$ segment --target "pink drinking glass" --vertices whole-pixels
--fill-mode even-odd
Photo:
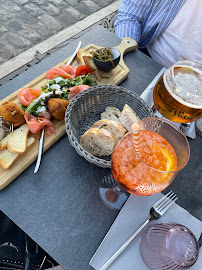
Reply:
[[[140,242],[140,252],[143,259],[146,265],[152,270],[163,270],[167,269],[172,270],[181,270],[190,268],[196,261],[198,257],[199,251],[199,246],[197,241],[193,233],[186,227],[182,225],[174,223],[157,223],[147,227],[142,234]]]

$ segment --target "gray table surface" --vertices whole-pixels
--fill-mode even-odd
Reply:
[[[88,162],[77,154],[70,144],[65,134],[61,139],[52,146],[47,152],[43,154],[41,167],[38,173],[33,174],[35,163],[28,168],[6,188],[0,192],[0,209],[56,260],[64,267],[69,270],[80,270],[93,269],[87,264],[96,250],[119,212],[107,208],[100,200],[98,191],[99,181],[109,170],[100,168]],[[202,220],[202,198],[201,194],[202,186],[202,153],[202,138],[197,135],[196,140],[189,140],[191,151],[191,155],[189,163],[178,175],[170,187],[179,197],[178,204],[185,208],[194,216]],[[161,66],[138,50],[125,55],[124,60],[130,71],[128,78],[121,84],[124,87],[130,89],[140,95],[160,70]],[[22,74],[10,82],[0,88],[0,98],[2,99],[66,58],[72,54],[78,43],[77,39],[69,45]],[[120,39],[100,26],[86,33],[80,38],[83,47],[90,43],[92,43],[102,46],[115,46],[120,43]]]

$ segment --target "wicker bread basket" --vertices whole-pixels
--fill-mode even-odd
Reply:
[[[141,119],[153,116],[152,110],[150,108],[139,96],[131,91],[119,86],[111,85],[98,85],[83,91],[74,97],[66,111],[65,118],[65,126],[68,137],[71,144],[75,149],[79,155],[83,157],[88,161],[101,167],[106,168],[111,168],[111,156],[103,157],[96,157],[84,150],[80,144],[80,137],[96,122],[101,119],[101,113],[105,111],[106,107],[111,106],[116,107],[122,110],[125,104],[127,104],[134,109]]]

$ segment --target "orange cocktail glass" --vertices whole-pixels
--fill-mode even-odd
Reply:
[[[133,145],[131,133],[126,134],[117,144],[112,154],[111,165],[112,174],[119,185],[125,190],[132,194],[140,196],[148,196],[159,192],[165,189],[173,181],[177,174],[188,162],[190,154],[190,150],[188,142],[185,135],[177,127],[167,120],[153,117],[144,119],[139,122],[140,132],[140,154],[138,155]]]

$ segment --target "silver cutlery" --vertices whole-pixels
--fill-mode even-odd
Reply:
[[[39,169],[41,160],[42,153],[43,149],[44,135],[44,129],[46,128],[43,128],[39,144],[38,156],[37,161],[35,167],[34,173],[37,173]],[[67,65],[70,65],[77,53],[81,46],[81,41],[79,41],[78,45],[74,52],[69,60],[68,59]]]
[[[45,128],[43,128],[40,139],[39,144],[38,156],[35,168],[34,173],[38,173],[37,172],[40,166],[41,159],[43,148],[44,136]]]
[[[150,210],[150,213],[148,218],[142,226],[125,242],[110,258],[99,270],[104,270],[108,268],[115,260],[126,248],[135,238],[146,226],[151,220],[159,219],[162,215],[163,216],[166,212],[173,204],[178,198],[171,190],[169,193],[168,193],[154,204]]]

